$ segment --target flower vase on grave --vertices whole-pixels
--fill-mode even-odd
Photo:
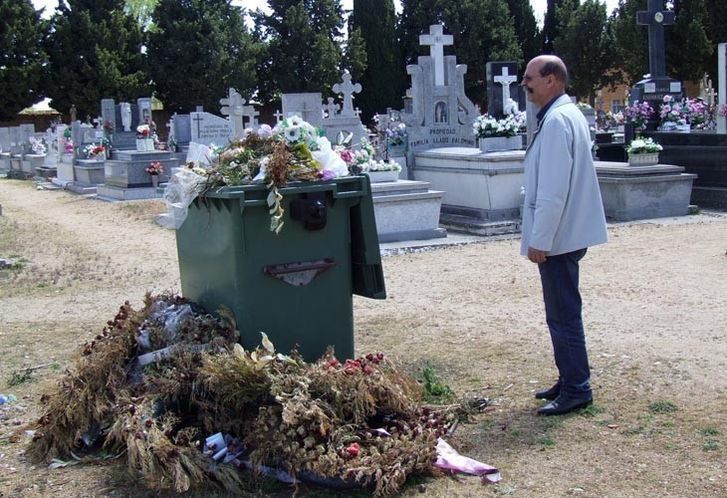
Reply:
[[[154,189],[158,188],[159,182],[159,175],[151,175],[152,185]]]
[[[406,150],[406,144],[402,143],[403,144],[398,144],[394,145],[390,144],[387,144],[387,151],[388,157],[398,157],[405,156]]]
[[[479,147],[481,151],[485,153],[499,151],[518,150],[522,149],[522,137],[519,135],[508,137],[489,137],[479,138]]]
[[[659,152],[655,152],[651,153],[628,153],[628,162],[630,166],[646,166],[657,165],[659,162]]]

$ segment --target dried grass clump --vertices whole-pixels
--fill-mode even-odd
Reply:
[[[235,465],[216,463],[203,453],[204,437],[220,431],[240,438],[244,452],[234,464],[243,465],[243,458],[252,465],[283,469],[301,479],[342,487],[373,487],[378,495],[396,493],[410,474],[433,474],[436,440],[449,426],[446,410],[437,412],[420,405],[423,388],[381,353],[339,363],[330,352],[315,363],[307,363],[295,352],[288,356],[277,353],[264,335],[261,348],[247,352],[238,344],[233,320],[212,317],[185,300],[172,295],[146,296],[144,308],[136,312],[126,302],[115,318],[92,343],[85,345],[76,366],[66,372],[55,391],[44,398],[47,408],[27,453],[38,462],[99,450],[125,456],[130,472],[140,476],[149,488],[180,492],[210,484],[235,493],[251,489],[251,484]],[[158,361],[141,368],[136,360],[149,344],[169,350]]]

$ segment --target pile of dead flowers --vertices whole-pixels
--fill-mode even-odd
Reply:
[[[49,462],[55,458],[88,459],[100,453],[124,456],[131,472],[141,475],[149,487],[182,491],[201,486],[216,486],[234,492],[249,490],[250,482],[237,467],[281,469],[302,480],[307,476],[332,485],[373,487],[378,495],[397,493],[409,474],[432,475],[438,437],[446,431],[453,414],[421,405],[422,387],[380,352],[341,364],[331,353],[314,363],[307,363],[294,352],[289,356],[278,353],[263,334],[262,348],[247,352],[239,345],[235,322],[228,312],[212,316],[178,295],[146,296],[144,308],[135,311],[127,302],[94,340],[84,346],[76,364],[65,372],[56,389],[42,398],[46,410],[36,425],[34,437],[26,453],[34,460]],[[208,456],[218,450],[205,445],[205,437],[215,433],[228,434],[225,445],[234,438],[233,458],[227,465]]]

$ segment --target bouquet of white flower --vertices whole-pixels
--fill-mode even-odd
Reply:
[[[477,117],[473,124],[473,132],[477,138],[496,137],[511,137],[517,135],[520,131],[524,124],[525,113],[518,113],[510,114],[502,119],[497,119],[487,114]]]
[[[629,154],[643,154],[656,153],[662,151],[663,147],[659,144],[655,142],[650,138],[638,138],[631,141],[627,147],[625,151]]]

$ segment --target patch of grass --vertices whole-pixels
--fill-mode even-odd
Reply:
[[[511,436],[516,438],[521,436],[521,432],[519,430],[515,429],[513,430],[511,430],[510,433]]]
[[[439,402],[445,402],[451,399],[453,395],[452,389],[440,379],[433,366],[429,365],[425,365],[422,371],[423,382],[425,391],[425,401],[434,403]]]
[[[605,413],[605,408],[596,404],[592,404],[588,406],[579,410],[578,414],[585,417],[594,417],[601,414]]]
[[[549,448],[553,448],[556,444],[556,442],[551,438],[549,436],[543,435],[536,440],[536,442],[544,447]]]
[[[33,374],[33,369],[31,368],[22,370],[14,371],[11,375],[7,382],[8,387],[13,387],[29,382],[34,381]]]
[[[699,431],[701,435],[706,437],[719,435],[720,433],[716,428],[709,426],[703,428]]]
[[[664,400],[660,400],[649,404],[648,408],[651,413],[656,414],[672,413],[678,410],[677,406],[673,403],[669,401]]]
[[[498,484],[495,488],[495,493],[498,495],[506,496],[513,495],[515,491],[515,488],[511,486]]]
[[[712,439],[708,439],[703,443],[703,447],[702,447],[704,451],[714,451],[719,449],[719,444],[716,440]]]

